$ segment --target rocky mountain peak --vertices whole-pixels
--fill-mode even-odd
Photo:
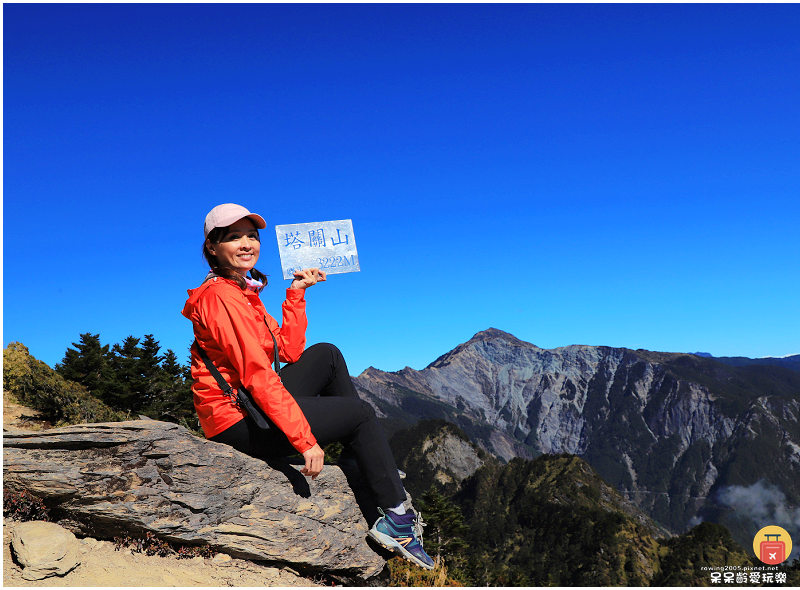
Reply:
[[[467,344],[479,341],[492,340],[492,339],[501,338],[510,342],[522,345],[530,345],[518,339],[511,334],[495,328],[491,327],[487,329],[477,333],[467,342]]]
[[[542,350],[530,343],[525,342],[508,333],[498,329],[491,327],[475,334],[471,339],[433,361],[426,369],[444,367],[451,363],[453,359],[462,356],[466,352],[474,351],[479,347],[484,347],[489,346],[496,349],[517,348],[523,348],[535,350]]]
[[[580,456],[596,469],[602,477],[659,522],[676,531],[683,531],[695,516],[701,517],[712,506],[717,491],[732,485],[753,485],[761,478],[780,489],[794,506],[800,497],[796,474],[800,445],[796,399],[800,399],[800,374],[787,367],[753,364],[740,367],[690,354],[579,345],[544,350],[502,331],[492,328],[478,333],[419,372],[407,369],[397,373],[374,372],[354,380],[361,394],[378,408],[380,417],[393,422],[393,431],[429,418],[443,419],[459,426],[479,447],[508,462],[515,457],[533,458],[541,454],[569,453]],[[743,530],[741,538],[755,533]]]

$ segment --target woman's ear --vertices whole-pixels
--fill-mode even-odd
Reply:
[[[214,245],[209,239],[206,239],[205,245],[206,249],[212,256],[216,256]]]

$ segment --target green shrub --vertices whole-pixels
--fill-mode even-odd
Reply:
[[[126,415],[116,412],[90,394],[83,386],[65,379],[45,363],[34,358],[23,344],[13,341],[3,351],[3,389],[9,392],[22,404],[40,412],[43,418],[59,426],[71,424],[116,421],[126,420]]]

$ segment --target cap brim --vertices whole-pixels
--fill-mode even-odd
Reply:
[[[228,218],[219,221],[216,227],[227,227],[240,220],[240,219],[247,218],[253,222],[257,229],[265,229],[267,224],[263,218],[260,215],[253,213],[245,215],[234,215]]]

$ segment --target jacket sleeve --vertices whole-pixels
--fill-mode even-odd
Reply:
[[[296,450],[301,453],[313,447],[316,441],[304,415],[294,399],[284,387],[272,367],[270,358],[260,344],[257,314],[242,295],[228,290],[210,289],[205,293],[200,311],[201,319],[232,368],[239,376],[241,384],[251,393],[258,404],[275,424],[287,437]]]
[[[308,323],[306,313],[305,289],[286,289],[286,299],[282,306],[282,324],[279,328],[270,315],[266,315],[269,326],[276,338],[279,350],[279,357],[282,362],[292,363],[298,361],[304,351],[306,343],[306,331]]]

